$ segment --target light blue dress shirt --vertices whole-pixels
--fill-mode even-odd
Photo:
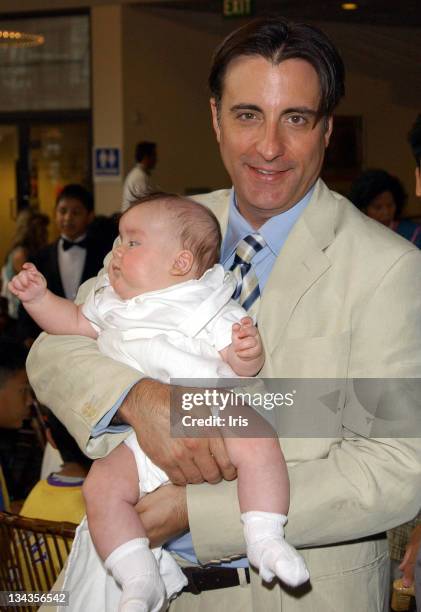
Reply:
[[[259,233],[265,240],[266,246],[254,256],[252,264],[259,282],[260,291],[262,291],[268,279],[273,266],[286,240],[294,225],[308,204],[314,191],[314,185],[302,199],[290,209],[269,219],[257,230],[253,228],[239,212],[236,202],[234,189],[231,190],[228,226],[221,248],[221,263],[227,271],[234,261],[235,251],[239,242],[250,234]],[[190,532],[168,542],[165,547],[178,554],[190,562],[196,564],[197,562]],[[92,436],[95,437],[107,432],[125,431],[128,427],[124,425],[116,426],[109,426],[111,420],[130,390],[131,386],[122,395],[112,408],[97,424],[92,431]],[[224,567],[248,567],[248,560],[244,558],[227,564],[220,564]]]

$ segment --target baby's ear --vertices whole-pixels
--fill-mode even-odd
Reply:
[[[191,270],[193,265],[194,259],[192,252],[188,250],[183,250],[178,252],[174,261],[171,273],[176,276],[183,276],[188,274]]]

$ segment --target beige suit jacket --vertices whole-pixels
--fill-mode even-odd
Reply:
[[[263,295],[259,315],[259,326],[267,353],[262,377],[350,378],[367,377],[421,378],[421,253],[408,242],[360,213],[346,199],[330,191],[319,179],[310,202],[290,234],[274,266]],[[208,592],[200,596],[184,595],[173,604],[174,610],[213,610],[227,604],[234,610],[267,611],[382,610],[386,579],[387,548],[375,535],[413,517],[421,506],[421,440],[415,437],[370,439],[367,425],[348,397],[340,410],[342,434],[334,439],[280,439],[288,463],[291,483],[291,504],[287,535],[290,542],[302,548],[311,573],[311,587],[291,594],[277,585],[273,588],[262,587],[254,574],[251,588],[240,587]],[[78,337],[41,336],[32,349],[28,361],[29,376],[40,401],[50,406],[92,457],[105,455],[125,435],[105,435],[93,440],[89,432],[129,385],[138,380],[138,373],[99,354],[94,341]],[[202,563],[245,553],[235,483],[188,486],[189,520],[196,552]],[[228,219],[229,191],[221,191],[196,198],[214,210],[224,233]],[[78,299],[83,300],[89,287],[84,286]]]

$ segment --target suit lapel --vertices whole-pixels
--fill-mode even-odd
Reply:
[[[331,264],[324,251],[334,238],[334,227],[337,205],[336,201],[322,181],[318,181],[312,199],[292,230],[276,261],[262,295],[258,318],[259,326],[266,348],[270,353],[277,346],[295,308],[302,297],[308,290],[329,268]]]
[[[334,239],[336,219],[338,212],[338,202],[333,194],[319,178],[316,184],[311,200],[289,235],[276,261],[262,295],[258,318],[260,331],[263,337],[266,349],[270,352],[276,347],[298,302],[306,292],[329,268],[331,264],[324,251]],[[222,190],[211,194],[201,195],[193,198],[210,207],[217,216],[224,236],[228,223],[230,190]]]

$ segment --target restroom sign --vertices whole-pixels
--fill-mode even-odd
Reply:
[[[113,147],[102,147],[94,149],[94,171],[95,177],[119,177],[121,173],[121,153],[119,148]]]

